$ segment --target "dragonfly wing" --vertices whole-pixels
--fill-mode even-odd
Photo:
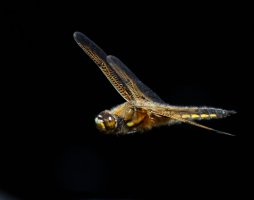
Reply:
[[[84,51],[97,65],[101,70],[110,82],[114,87],[126,101],[131,101],[135,99],[132,95],[132,93],[123,81],[122,79],[116,72],[107,62],[107,55],[104,51],[85,35],[79,32],[75,32],[74,34],[74,38],[77,43]]]
[[[164,101],[154,92],[148,87],[140,81],[137,77],[121,60],[114,56],[109,55],[108,57],[107,55],[107,62],[114,70],[120,78],[121,80],[126,86],[135,100],[140,99],[148,101],[158,102],[159,103],[163,103]]]

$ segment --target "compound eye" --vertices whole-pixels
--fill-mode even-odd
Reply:
[[[115,129],[116,127],[116,119],[112,116],[108,116],[108,117],[105,124],[107,125],[105,126],[109,129]]]
[[[101,115],[99,115],[95,118],[95,122],[97,127],[100,131],[106,131],[106,127],[105,126],[104,121]]]

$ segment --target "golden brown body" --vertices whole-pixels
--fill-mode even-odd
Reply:
[[[184,107],[174,106],[167,104],[156,94],[138,79],[132,71],[117,58],[113,56],[109,56],[91,40],[83,34],[79,32],[74,32],[74,38],[78,44],[86,53],[98,66],[113,86],[126,101],[126,102],[109,110],[106,110],[100,113],[95,119],[96,124],[98,129],[103,132],[109,134],[126,134],[145,131],[157,126],[165,125],[169,125],[180,122],[186,123],[220,133],[231,135],[230,134],[210,128],[194,122],[194,120],[211,119],[217,119],[225,117],[235,113],[234,111],[229,111],[221,109],[208,107]]]
[[[145,131],[157,126],[163,125],[168,123],[173,120],[172,119],[165,117],[157,116],[153,113],[152,112],[141,107],[138,107],[134,104],[130,102],[126,102],[112,109],[111,112],[114,115],[118,116],[118,117],[123,119],[125,123],[124,123],[122,127],[120,128],[119,133],[124,133],[141,132]]]
[[[202,107],[185,107],[173,106],[166,104],[154,103],[143,101],[137,101],[135,102],[126,102],[120,105],[113,108],[106,112],[119,119],[121,119],[117,129],[114,129],[114,133],[118,134],[122,134],[138,132],[142,132],[150,129],[156,127],[163,125],[170,125],[181,122],[185,122],[185,120],[192,120],[189,122],[194,124],[192,125],[197,125],[203,128],[208,128],[191,121],[193,120],[216,119],[222,118],[228,116],[233,111],[226,111],[221,109]]]

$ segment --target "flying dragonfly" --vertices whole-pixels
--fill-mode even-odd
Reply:
[[[196,120],[221,119],[237,112],[217,108],[207,107],[187,107],[170,105],[166,103],[154,92],[139,80],[135,74],[120,60],[116,57],[111,55],[107,55],[104,51],[85,35],[79,32],[74,32],[74,38],[77,43],[84,51],[96,64],[114,87],[125,100],[125,102],[109,110],[106,110],[99,113],[95,119],[96,127],[102,132],[106,134],[114,134],[123,135],[138,132],[143,132],[162,125],[172,125],[180,122],[192,125],[222,134],[231,135],[232,137],[232,134],[217,130],[197,123]]]

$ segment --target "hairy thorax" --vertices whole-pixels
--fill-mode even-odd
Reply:
[[[158,116],[148,109],[144,109],[144,107],[146,107],[144,102],[127,102],[113,108],[110,112],[115,116],[117,116],[119,123],[116,132],[123,132],[124,134],[129,133],[133,133],[138,131],[141,132],[148,130],[156,126],[159,126],[167,123],[171,120],[170,119],[162,116]]]

